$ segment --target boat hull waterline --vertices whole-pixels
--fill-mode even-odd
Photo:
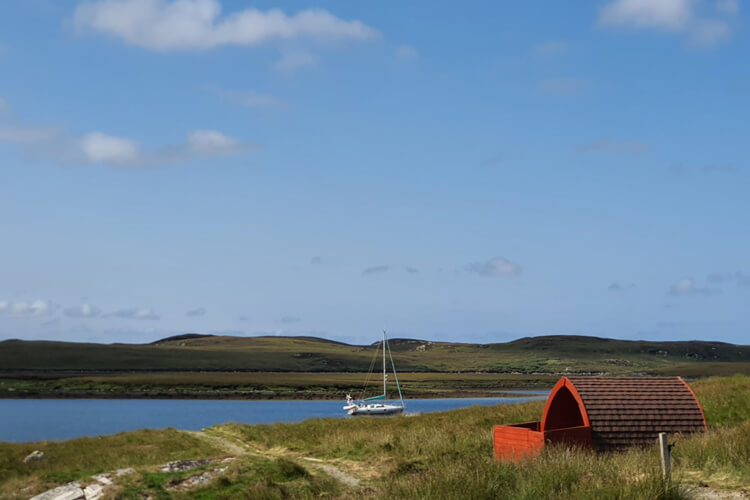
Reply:
[[[356,405],[347,405],[342,408],[347,411],[347,413],[352,416],[373,415],[394,415],[403,412],[404,408],[398,405],[380,404],[373,404],[369,405],[360,406]]]

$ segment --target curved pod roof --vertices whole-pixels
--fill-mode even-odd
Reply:
[[[563,377],[554,387],[547,401],[541,424],[541,432],[589,426],[591,430],[593,448],[600,450],[621,449],[631,446],[652,444],[660,432],[679,433],[701,432],[706,430],[706,423],[702,408],[693,392],[681,377],[654,378]]]

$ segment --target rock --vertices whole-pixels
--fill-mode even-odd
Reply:
[[[92,476],[92,478],[102,485],[107,486],[113,484],[113,482],[110,474],[99,474]]]
[[[204,459],[200,459],[198,460],[181,460],[170,462],[164,465],[160,468],[161,472],[177,472],[184,471],[199,467],[204,465],[208,465],[211,461]]]
[[[91,484],[84,489],[85,500],[97,500],[103,496],[104,489],[101,485],[97,484]]]
[[[224,473],[227,469],[226,467],[207,471],[200,474],[194,475],[173,484],[167,487],[168,490],[174,490],[183,491],[207,485],[217,476]]]
[[[125,468],[123,469],[119,469],[114,472],[114,474],[118,477],[119,477],[136,473],[135,469],[131,468]]]
[[[199,475],[191,476],[181,483],[181,486],[188,489],[206,485],[213,479],[213,475],[209,472],[205,472]]]
[[[30,454],[23,459],[23,462],[26,463],[39,460],[43,458],[44,457],[44,453],[38,450],[35,450]]]
[[[72,482],[67,484],[47,491],[31,498],[30,500],[83,500],[86,498],[83,490],[78,482]]]

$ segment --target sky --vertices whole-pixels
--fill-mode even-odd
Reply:
[[[354,343],[373,343],[384,328],[394,337],[471,342],[503,342],[526,336],[565,334],[652,340],[714,340],[750,344],[750,166],[747,161],[750,138],[750,44],[748,8],[741,0],[611,0],[572,2],[399,2],[179,0],[7,0],[0,16],[0,338],[140,343],[187,332],[240,335],[312,335]]]

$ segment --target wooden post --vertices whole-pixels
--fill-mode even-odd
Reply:
[[[664,480],[669,482],[671,478],[671,447],[667,441],[667,433],[661,432],[663,433],[659,433],[659,439],[661,462]]]

